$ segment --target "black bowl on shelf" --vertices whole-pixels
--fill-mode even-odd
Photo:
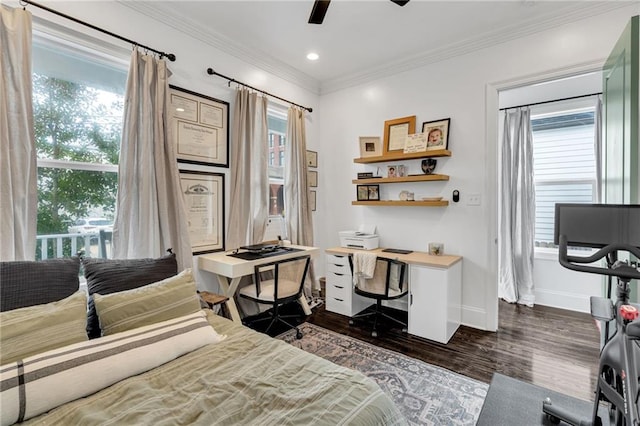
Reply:
[[[425,174],[429,174],[433,173],[437,163],[437,160],[433,158],[422,159],[421,166],[422,170]]]

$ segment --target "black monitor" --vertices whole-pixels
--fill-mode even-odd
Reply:
[[[554,244],[559,245],[559,235],[566,235],[568,246],[601,248],[611,244],[625,244],[640,247],[640,205],[636,204],[629,205],[611,204],[568,204],[560,203],[555,205],[555,215]]]

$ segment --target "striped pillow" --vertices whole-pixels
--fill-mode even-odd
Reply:
[[[94,339],[61,348],[11,363],[0,367],[0,405],[2,409],[0,413],[1,425],[8,425],[28,419],[66,403],[94,393],[126,378],[145,372],[205,345],[219,342],[227,336],[219,336],[205,318],[204,312],[200,312],[111,336]]]
[[[85,328],[86,324],[87,297],[85,291],[77,291],[68,297],[59,301],[16,309],[0,313],[0,366],[19,359],[75,343],[88,340]]]
[[[94,302],[103,336],[109,335],[197,312],[201,309],[196,290],[196,284],[192,275],[191,269],[187,269],[180,274],[149,285],[130,290],[103,295],[97,293],[93,295]]]

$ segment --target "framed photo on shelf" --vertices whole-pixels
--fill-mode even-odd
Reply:
[[[357,201],[380,201],[379,194],[379,185],[357,185]]]
[[[208,253],[225,250],[225,237],[224,233],[225,221],[225,189],[224,174],[208,172],[185,170],[179,170],[181,188],[187,213],[188,229],[194,255]]]
[[[221,100],[206,96],[184,89],[170,85],[169,95],[173,114],[172,119],[177,144],[176,151],[178,162],[225,167],[229,167],[229,103]]]
[[[382,145],[380,137],[374,136],[359,136],[360,156],[361,158],[374,157],[378,156],[382,156]]]
[[[318,166],[318,155],[316,151],[312,151],[308,150],[306,152],[307,165],[308,167],[317,168]]]
[[[448,149],[449,128],[450,122],[450,118],[427,122],[423,122],[422,131],[426,136],[427,144],[426,150],[444,150]]]
[[[318,185],[318,172],[316,171],[308,171],[307,173],[308,183],[309,187],[317,187]]]
[[[312,211],[316,211],[316,207],[317,197],[316,191],[310,190],[309,193],[309,202],[311,210]]]
[[[413,116],[404,117],[391,120],[385,121],[384,132],[384,154],[399,151],[404,151],[407,135],[415,133],[416,117],[415,115]]]

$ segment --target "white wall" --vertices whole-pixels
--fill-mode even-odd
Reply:
[[[425,251],[429,241],[439,241],[445,243],[445,252],[463,256],[463,323],[482,329],[496,329],[497,297],[495,276],[496,196],[497,90],[600,67],[630,17],[638,13],[637,7],[629,7],[472,53],[358,86],[321,96],[319,112],[320,157],[331,163],[320,171],[320,186],[327,189],[319,199],[319,214],[316,226],[323,231],[317,234],[317,242],[322,248],[338,245],[338,231],[353,228],[361,222],[377,223],[382,245]],[[402,189],[414,190],[417,197],[428,195],[441,195],[450,200],[452,191],[458,188],[462,200],[443,208],[350,206],[355,196],[355,187],[349,183],[366,166],[353,164],[352,158],[359,156],[358,137],[365,135],[382,135],[384,120],[416,114],[418,123],[451,117],[450,142],[451,158],[439,159],[436,172],[451,175],[449,182],[386,185],[381,194],[383,198],[394,196]],[[481,206],[467,206],[466,199],[472,193],[481,194]],[[417,162],[406,162],[415,170]]]
[[[220,78],[207,75],[206,69],[210,67],[221,73],[302,105],[317,108],[319,102],[317,95],[241,61],[234,57],[143,15],[122,4],[111,1],[85,2],[71,1],[42,1],[41,4],[158,50],[175,54],[178,60],[167,63],[172,73],[170,84],[212,97],[230,102],[230,123],[233,122],[234,93],[235,86],[228,87],[227,82]],[[101,40],[108,44],[113,44],[131,50],[126,43],[32,6],[27,7],[33,15]],[[181,163],[180,168],[195,170],[207,170],[225,174],[227,192],[225,220],[229,220],[229,196],[230,176],[228,168],[222,168],[188,165]],[[316,117],[314,113],[307,115],[307,142],[309,149],[318,150]],[[217,283],[212,274],[196,271],[197,259],[194,258],[194,268],[199,287],[213,291],[217,290]],[[12,1],[5,4],[14,7],[22,7]],[[108,49],[110,53],[119,49]]]

